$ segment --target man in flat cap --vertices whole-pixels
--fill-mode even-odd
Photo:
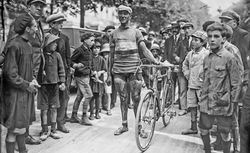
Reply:
[[[233,30],[233,35],[230,41],[234,45],[238,48],[241,54],[241,56],[244,68],[243,82],[243,86],[247,86],[248,75],[249,71],[249,67],[247,62],[247,58],[249,55],[249,33],[245,30],[239,27],[240,17],[236,12],[232,11],[227,11],[223,12],[219,18],[220,18],[222,24],[223,23],[229,25]],[[234,142],[234,148],[236,152],[239,152],[240,150],[240,141],[238,119],[238,112],[235,118],[234,117],[234,122],[237,122],[236,127],[235,124],[233,130]]]
[[[174,55],[174,57],[176,61],[180,66],[180,71],[177,73],[178,77],[179,88],[180,102],[180,106],[181,110],[178,115],[180,115],[181,116],[186,114],[187,112],[187,96],[188,82],[184,75],[182,71],[182,64],[188,52],[191,51],[191,43],[192,39],[191,34],[193,33],[194,27],[192,23],[191,22],[187,22],[181,27],[183,31],[184,29],[184,35],[180,36],[182,37],[180,42],[176,50],[176,52]]]
[[[70,66],[71,65],[70,50],[69,40],[68,36],[67,36],[61,32],[63,26],[63,22],[66,21],[66,20],[63,14],[59,13],[57,14],[53,14],[47,17],[46,22],[49,24],[50,28],[49,33],[50,33],[59,37],[59,39],[57,42],[57,47],[56,51],[59,52],[62,58],[64,66],[66,77],[66,83],[65,81],[66,89],[63,91],[59,91],[60,102],[60,106],[57,110],[57,129],[62,132],[67,133],[69,133],[69,131],[65,126],[65,120],[67,109],[68,102],[70,97],[69,96],[69,88],[70,82],[69,84],[70,74],[71,69]]]
[[[121,25],[116,29],[114,31],[111,35],[111,64],[109,68],[109,72],[107,81],[110,85],[111,79],[111,72],[113,72],[116,89],[118,90],[120,97],[121,105],[122,123],[122,127],[118,128],[114,133],[114,135],[119,135],[127,131],[128,131],[128,122],[127,118],[128,108],[127,100],[128,96],[127,86],[130,85],[131,89],[132,97],[131,95],[134,105],[134,112],[136,115],[138,105],[140,100],[141,86],[141,80],[142,78],[141,73],[136,73],[137,69],[140,64],[140,61],[138,49],[140,48],[144,55],[154,63],[159,64],[159,62],[154,58],[152,54],[147,48],[144,42],[144,39],[140,31],[131,27],[130,24],[132,9],[129,7],[122,5],[118,6],[118,17],[120,21]]]
[[[15,146],[15,142],[17,143],[18,147],[20,153],[28,153],[25,145],[26,131],[35,119],[35,114],[34,99],[34,95],[37,90],[39,86],[37,82],[34,78],[33,63],[33,50],[30,41],[29,37],[34,37],[37,29],[37,25],[34,19],[29,14],[25,14],[19,16],[14,23],[14,30],[17,35],[9,44],[6,48],[6,54],[4,62],[3,72],[4,84],[3,97],[4,101],[4,105],[3,105],[5,113],[2,117],[3,117],[3,124],[8,130],[6,138],[6,153],[14,153]]]

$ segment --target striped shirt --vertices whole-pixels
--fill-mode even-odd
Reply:
[[[112,68],[113,73],[135,73],[140,63],[140,59],[138,50],[138,46],[140,42],[144,40],[144,39],[140,31],[131,27],[125,27],[127,28],[119,27],[112,33],[111,38],[110,46],[115,48],[114,54],[114,58],[113,69]]]

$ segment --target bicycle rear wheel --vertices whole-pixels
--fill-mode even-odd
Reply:
[[[147,150],[149,148],[154,132],[155,128],[156,116],[155,111],[156,113],[156,104],[155,99],[153,93],[153,91],[147,91],[147,92],[140,102],[138,108],[136,118],[135,129],[135,133],[136,143],[139,150],[143,152]]]
[[[162,107],[161,109],[163,113],[162,116],[163,124],[165,127],[170,123],[170,119],[172,118],[170,113],[169,115],[169,112],[170,108],[171,108],[174,97],[172,96],[174,96],[174,92],[173,87],[170,83],[166,82],[164,85],[163,91],[161,107]]]

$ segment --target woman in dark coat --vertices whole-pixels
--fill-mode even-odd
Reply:
[[[3,92],[4,106],[5,113],[4,114],[3,123],[6,128],[8,128],[8,132],[6,138],[6,153],[14,153],[14,146],[15,142],[17,142],[20,153],[26,153],[27,151],[25,145],[25,132],[26,130],[35,118],[35,114],[31,114],[31,112],[35,112],[34,109],[34,94],[39,86],[36,80],[33,80],[33,53],[32,48],[28,40],[29,36],[34,35],[37,28],[35,20],[28,14],[24,14],[17,18],[14,24],[14,29],[18,36],[11,41],[7,48],[4,64],[3,70],[4,88]]]

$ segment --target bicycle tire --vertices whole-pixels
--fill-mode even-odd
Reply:
[[[172,104],[173,94],[173,90],[172,85],[167,82],[166,83],[164,86],[165,95],[163,92],[164,96],[163,94],[161,109],[163,113],[162,116],[163,125],[165,126],[165,127],[169,125],[171,118],[171,117],[172,116],[168,115],[168,111],[170,108]]]
[[[135,129],[135,133],[136,143],[139,150],[143,152],[147,150],[149,147],[154,134],[156,119],[156,113],[155,115],[156,109],[156,102],[154,102],[155,96],[154,98],[153,92],[152,90],[148,90],[145,95],[140,102],[137,111],[136,118]],[[143,138],[141,138],[141,134],[140,133],[142,128],[142,124],[143,122],[141,117],[146,118],[146,114],[149,110],[152,104],[153,104],[153,108],[150,109],[154,112],[151,113],[153,118],[152,119],[150,132],[144,146],[142,141],[143,139],[146,140]],[[146,104],[146,110],[144,114],[145,115],[141,115],[142,113],[143,106],[144,108]]]

